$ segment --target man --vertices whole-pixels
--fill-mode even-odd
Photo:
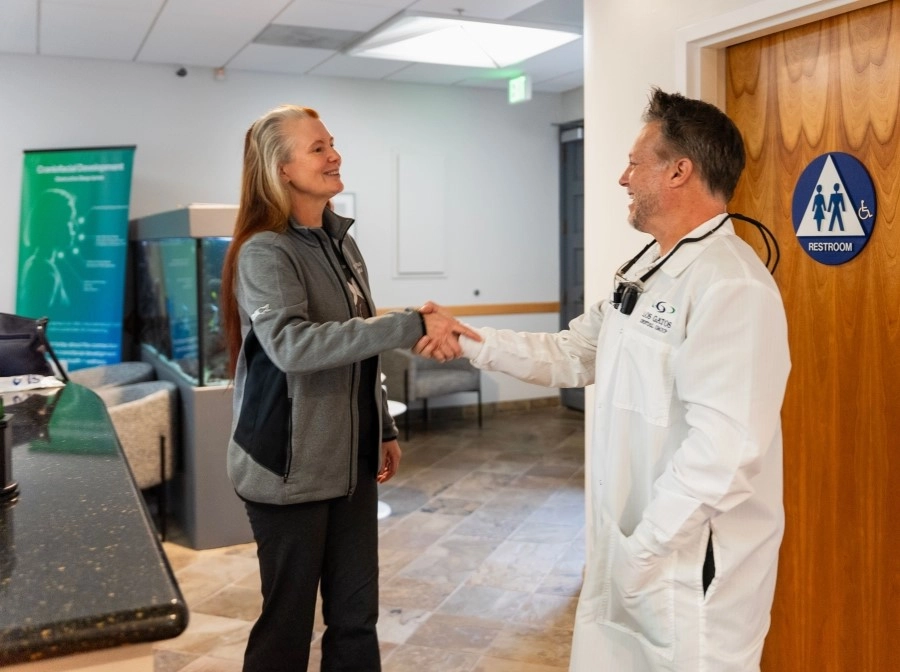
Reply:
[[[710,104],[654,89],[620,183],[630,195],[629,222],[655,239],[617,272],[613,296],[595,305],[557,334],[515,333],[507,330],[479,329],[483,342],[461,339],[464,353],[479,368],[504,372],[534,383],[560,388],[595,384],[594,433],[591,444],[591,524],[587,531],[590,549],[575,625],[570,670],[574,672],[744,672],[758,670],[774,592],[778,554],[783,531],[781,407],[790,365],[784,308],[776,284],[753,250],[736,235],[725,209],[745,164],[741,135],[727,116]],[[421,341],[416,350],[428,355],[430,344]]]

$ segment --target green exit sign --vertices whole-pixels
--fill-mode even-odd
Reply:
[[[508,103],[513,104],[530,100],[532,96],[531,81],[527,75],[522,75],[508,80]]]

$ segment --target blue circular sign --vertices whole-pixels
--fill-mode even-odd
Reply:
[[[800,175],[793,193],[792,210],[793,225],[798,241],[808,255],[822,264],[837,265],[849,261],[862,251],[872,234],[877,211],[874,185],[864,165],[853,156],[840,152],[831,152],[813,159]]]

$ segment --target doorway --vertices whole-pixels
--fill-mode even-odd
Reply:
[[[559,131],[560,153],[560,329],[566,329],[570,321],[584,312],[584,135],[583,120],[561,125]],[[583,388],[561,389],[560,396],[562,405],[575,410],[584,411],[585,397]]]

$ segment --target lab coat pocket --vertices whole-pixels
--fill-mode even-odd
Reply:
[[[637,412],[652,424],[665,427],[669,424],[670,409],[674,388],[674,355],[672,346],[634,330],[627,330],[623,337],[612,403],[618,408]]]
[[[634,558],[624,536],[614,525],[614,531],[611,546],[610,580],[607,619],[607,624],[631,635],[648,648],[669,661],[674,657],[674,596],[673,555],[647,562]]]

